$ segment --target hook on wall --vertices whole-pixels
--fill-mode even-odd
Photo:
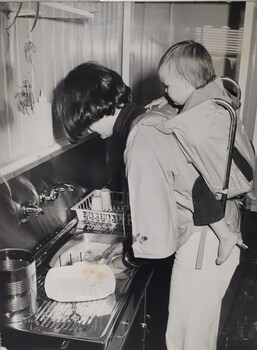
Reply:
[[[19,5],[19,6],[15,15],[11,16],[12,18],[11,24],[6,28],[4,29],[7,31],[14,25],[21,12],[23,4],[23,2],[22,1]],[[36,8],[35,12],[34,21],[31,29],[31,33],[33,31],[35,27],[39,16],[39,12],[40,4],[38,1],[36,4]]]

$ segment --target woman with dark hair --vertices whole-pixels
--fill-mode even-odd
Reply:
[[[99,126],[100,130],[107,130],[99,133],[103,139],[112,135],[113,131],[114,122],[122,108],[123,111],[121,120],[116,127],[116,133],[128,134],[131,121],[140,114],[147,110],[137,106],[131,102],[131,90],[123,81],[119,74],[95,62],[88,62],[78,66],[68,73],[65,79],[61,81],[55,92],[54,101],[54,107],[57,114],[61,119],[65,135],[72,143],[76,143],[79,139],[83,138],[83,133],[88,132],[99,131],[94,129],[97,121]]]
[[[169,50],[174,52],[161,61],[160,75],[169,95],[178,106],[178,109],[167,105],[159,109],[146,112],[144,108],[137,106],[130,101],[130,91],[117,73],[96,63],[90,62],[83,64],[71,71],[61,83],[56,91],[54,105],[62,122],[67,137],[73,142],[79,140],[86,131],[98,133],[103,138],[116,134],[126,141],[124,156],[129,188],[132,228],[132,239],[108,248],[102,256],[115,272],[120,272],[130,267],[139,267],[152,259],[162,259],[170,256],[176,252],[175,263],[172,273],[169,320],[166,335],[168,350],[215,350],[216,344],[221,301],[239,260],[239,249],[233,244],[231,250],[222,257],[221,265],[217,265],[216,261],[219,241],[214,234],[207,234],[203,269],[195,270],[195,265],[202,228],[193,222],[197,220],[209,230],[208,214],[213,212],[208,205],[210,197],[213,202],[213,193],[209,191],[203,207],[201,197],[193,198],[194,192],[198,195],[197,185],[199,177],[199,172],[194,163],[194,158],[187,156],[174,131],[180,120],[195,120],[196,116],[209,120],[209,105],[215,116],[225,115],[212,102],[212,97],[228,97],[223,87],[212,80],[214,77],[212,70],[209,75],[205,72],[210,62],[207,54],[202,55],[206,49],[193,42],[189,41],[176,44]],[[231,227],[237,229],[240,218],[237,201],[232,197],[227,208]],[[233,173],[233,183],[238,194],[250,192],[252,184],[251,179],[247,182],[237,172]],[[240,129],[238,134],[247,160],[253,165],[253,156],[246,135]],[[194,82],[211,75],[211,80],[202,82],[197,87]],[[170,57],[178,57],[178,68],[181,61],[181,73]],[[223,131],[225,125],[214,122],[215,127],[220,127],[212,130]],[[200,203],[199,218],[194,212],[196,202]],[[219,208],[214,214],[221,220]],[[191,147],[194,151],[195,146],[193,138]],[[224,131],[221,135],[224,146]],[[214,147],[212,157],[216,157]]]

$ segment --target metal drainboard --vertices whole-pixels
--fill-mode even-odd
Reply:
[[[132,281],[135,271],[131,271],[126,279],[116,279],[116,292],[106,298],[94,301],[66,303],[67,302],[59,302],[48,299],[45,293],[44,284],[45,277],[47,270],[40,263],[37,266],[37,303],[38,307],[36,313],[30,319],[26,320],[22,323],[13,324],[13,328],[36,334],[43,334],[52,336],[67,337],[74,339],[79,339],[83,340],[98,339],[103,336],[107,330],[110,323],[114,322],[114,316],[119,308],[123,305],[127,291]],[[69,264],[72,264],[72,258],[71,256]],[[39,256],[39,262],[43,258]],[[106,234],[111,238],[113,235]],[[84,258],[83,254],[78,254]],[[59,263],[62,260],[58,259]]]
[[[77,338],[92,338],[97,339],[104,334],[104,330],[106,327],[116,306],[116,298],[115,294],[111,295],[105,299],[87,302],[66,303],[62,303],[50,300],[46,296],[44,290],[44,275],[41,275],[38,281],[38,309],[35,315],[28,321],[35,330],[45,333],[57,333],[63,335],[75,336]]]

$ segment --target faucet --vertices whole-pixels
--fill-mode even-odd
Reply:
[[[43,193],[39,194],[39,199],[41,204],[44,205],[49,201],[53,201],[58,198],[59,194],[62,192],[73,192],[74,190],[74,186],[70,184],[64,183],[60,183],[53,185],[48,195],[46,192],[41,192]]]
[[[20,207],[20,218],[21,222],[26,222],[31,215],[34,215],[39,216],[40,214],[44,214],[43,209],[39,206],[37,204],[33,204],[31,201],[27,201],[23,203],[22,203]]]

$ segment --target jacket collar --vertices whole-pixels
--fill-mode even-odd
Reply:
[[[231,99],[228,94],[223,85],[222,79],[220,78],[216,78],[215,80],[206,85],[202,88],[195,90],[189,99],[184,106],[181,112],[184,112],[193,107],[201,103],[214,98],[219,98],[231,103]]]
[[[128,105],[121,109],[121,110],[115,122],[113,130],[116,135],[126,141],[131,125],[136,118],[147,110],[143,107],[139,106],[134,103],[129,103]]]

